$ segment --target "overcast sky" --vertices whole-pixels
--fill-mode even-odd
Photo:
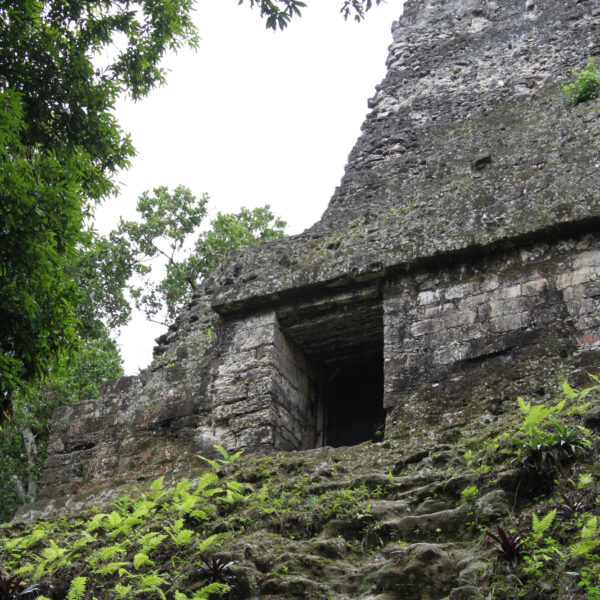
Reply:
[[[135,218],[135,203],[141,192],[160,185],[189,187],[198,196],[206,191],[210,196],[210,214],[238,211],[241,206],[252,207],[270,204],[274,213],[288,221],[287,233],[298,233],[319,219],[342,176],[346,159],[356,140],[367,111],[367,100],[383,77],[393,21],[401,15],[403,0],[392,0],[371,10],[363,23],[345,22],[338,12],[343,0],[307,0],[308,8],[282,32],[266,30],[258,12],[233,0],[198,0],[194,17],[201,37],[199,49],[168,57],[164,64],[170,70],[166,85],[141,102],[122,101],[118,107],[118,120],[125,131],[130,132],[138,154],[129,170],[120,174],[121,194],[97,211],[96,229],[105,234],[116,225],[120,216]],[[150,362],[155,339],[163,330],[136,314],[131,325],[123,329],[119,339],[127,374],[134,374]]]

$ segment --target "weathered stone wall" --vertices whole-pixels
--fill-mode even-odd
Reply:
[[[129,483],[165,474],[189,473],[199,466],[195,454],[210,455],[213,443],[260,452],[309,448],[324,442],[327,382],[359,360],[381,365],[385,377],[386,437],[404,438],[417,428],[429,427],[435,436],[476,412],[501,410],[502,402],[519,394],[544,394],[539,382],[596,360],[600,327],[598,313],[600,253],[600,101],[568,106],[561,87],[592,56],[600,57],[600,0],[407,0],[401,20],[394,24],[386,78],[378,87],[361,136],[350,155],[345,175],[322,219],[303,234],[251,248],[228,259],[201,286],[192,303],[158,342],[155,362],[139,376],[108,383],[98,400],[60,409],[55,414],[41,501],[28,513],[42,515]]]
[[[385,407],[392,409],[388,418],[409,431],[425,423],[446,427],[465,420],[474,413],[492,409],[504,399],[514,400],[514,395],[535,394],[547,374],[540,372],[539,361],[551,359],[558,373],[574,352],[600,346],[600,237],[588,235],[578,239],[567,239],[555,244],[538,244],[471,261],[442,270],[423,272],[416,276],[400,276],[390,282],[385,291]]]

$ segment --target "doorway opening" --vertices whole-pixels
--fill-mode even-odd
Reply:
[[[383,360],[372,359],[365,362],[333,367],[326,377],[326,389],[323,399],[323,445],[336,447],[354,445],[367,441],[382,441],[385,422],[385,411],[383,407]]]
[[[386,413],[383,404],[384,373],[383,350],[383,311],[379,292],[371,289],[290,308],[278,314],[281,333],[291,342],[288,347],[293,348],[296,364],[306,365],[309,384],[304,386],[306,398],[302,403],[302,412],[306,417],[303,449],[325,446],[337,447],[354,445],[367,441],[379,441],[383,439]]]

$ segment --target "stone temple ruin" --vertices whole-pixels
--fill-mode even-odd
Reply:
[[[597,363],[600,335],[600,101],[569,106],[561,88],[582,67],[590,56],[600,57],[600,0],[407,0],[400,20],[394,23],[386,77],[376,90],[361,136],[350,155],[345,175],[321,220],[304,233],[258,246],[231,257],[202,285],[191,304],[158,343],[155,362],[140,375],[107,382],[99,399],[59,409],[55,412],[41,499],[22,513],[43,515],[106,496],[119,485],[198,469],[196,454],[210,455],[214,443],[249,453],[290,451],[406,437],[419,428],[451,441],[453,428],[478,413],[495,412],[518,395],[546,394],[540,382],[581,372]]]

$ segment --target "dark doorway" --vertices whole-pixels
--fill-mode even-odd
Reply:
[[[368,441],[382,441],[384,432],[385,412],[383,405],[383,360],[372,360],[368,362],[335,367],[329,373],[326,385],[324,419],[324,445],[336,447],[353,445]]]
[[[378,287],[366,287],[339,293],[332,297],[312,298],[304,303],[297,303],[278,312],[279,328],[287,341],[288,350],[280,353],[281,372],[287,372],[287,392],[282,395],[282,402],[289,402],[292,397],[298,406],[297,417],[303,432],[301,449],[325,446],[349,446],[368,441],[379,441],[383,439],[386,413],[383,407],[384,367],[383,354],[383,311],[381,293]],[[305,373],[304,384],[300,385],[299,372]]]

